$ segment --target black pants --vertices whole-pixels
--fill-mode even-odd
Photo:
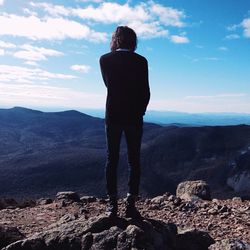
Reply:
[[[124,132],[127,144],[127,151],[129,171],[129,178],[128,185],[129,189],[128,192],[133,195],[137,196],[139,192],[140,174],[140,156],[141,142],[143,130],[143,121],[142,119],[139,121],[134,123],[128,124],[116,123],[106,124],[106,130],[107,150],[106,173],[106,182],[107,194],[110,196],[117,196],[117,169],[119,160],[119,156],[121,137],[123,132]]]

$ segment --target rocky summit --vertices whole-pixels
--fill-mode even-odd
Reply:
[[[125,204],[124,199],[119,199],[119,216],[115,220],[105,216],[106,200],[95,197],[81,196],[73,192],[59,192],[54,199],[44,198],[28,203],[24,206],[9,199],[10,205],[0,210],[0,249],[5,250],[35,250],[58,249],[62,250],[105,249],[109,250],[113,249],[184,250],[217,250],[250,249],[250,201],[244,200],[238,197],[226,200],[213,199],[209,200],[197,199],[187,200],[168,193],[149,199],[142,198],[137,202],[137,206],[143,218],[139,220],[134,220],[130,218],[124,218]]]

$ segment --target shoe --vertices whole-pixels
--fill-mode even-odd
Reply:
[[[128,218],[136,219],[138,220],[142,219],[142,217],[140,213],[135,206],[136,197],[132,195],[128,195],[126,201],[125,217]]]
[[[107,206],[106,211],[106,213],[107,217],[112,218],[116,218],[117,216],[118,211],[118,207],[117,198],[115,197],[109,197]]]

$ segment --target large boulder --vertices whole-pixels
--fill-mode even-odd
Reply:
[[[105,216],[93,217],[88,220],[83,216],[72,221],[66,222],[63,221],[55,223],[51,228],[44,232],[36,234],[29,238],[15,242],[2,249],[3,250],[22,250],[26,249],[33,250],[49,250],[53,249],[68,250],[97,249],[101,250],[108,249],[120,249],[127,250],[131,249],[160,250],[181,250],[182,245],[192,241],[191,247],[190,248],[187,244],[185,250],[207,250],[209,244],[203,243],[202,245],[194,242],[201,242],[208,238],[206,234],[204,239],[204,233],[195,232],[195,234],[191,232],[182,236],[178,237],[176,225],[158,220],[149,219],[137,220],[127,219],[123,218],[111,219]],[[197,248],[191,248],[194,244]],[[189,236],[190,241],[186,240]],[[177,241],[181,241],[178,245]]]
[[[223,239],[225,240],[218,241],[214,244],[213,244],[207,249],[212,250],[250,250],[250,245],[247,243],[237,239]]]
[[[16,227],[2,226],[0,224],[0,249],[12,243],[25,238],[25,237]]]
[[[188,181],[182,182],[177,186],[176,195],[182,199],[189,201],[191,201],[199,199],[207,200],[211,200],[211,197],[209,185],[204,181],[202,180],[198,180],[196,181]]]

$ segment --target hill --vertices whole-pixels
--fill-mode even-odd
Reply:
[[[93,117],[73,110],[61,112],[44,112],[18,107],[10,109],[0,109],[0,196],[28,197],[26,196],[38,197],[46,195],[52,195],[61,190],[69,189],[84,194],[100,196],[105,196],[104,173],[106,146],[103,119]],[[145,122],[142,149],[142,174],[141,189],[142,195],[153,196],[168,191],[174,193],[178,183],[184,180],[205,179],[215,191],[213,196],[235,196],[234,189],[238,194],[246,196],[249,190],[250,154],[250,125],[227,126],[183,127],[174,125],[170,126],[162,126]],[[119,173],[120,194],[126,193],[127,174],[126,157],[126,146],[123,140],[121,147],[121,153]]]

